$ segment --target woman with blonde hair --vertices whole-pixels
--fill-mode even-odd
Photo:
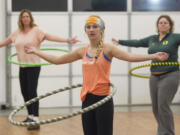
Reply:
[[[82,109],[97,102],[105,97],[111,93],[110,88],[110,79],[109,81],[110,73],[110,69],[113,56],[114,57],[120,60],[130,61],[133,62],[150,60],[155,59],[159,60],[163,60],[167,59],[168,55],[167,53],[159,53],[147,55],[143,54],[133,54],[125,52],[119,49],[115,46],[104,43],[104,32],[105,28],[104,21],[98,16],[91,16],[87,18],[85,25],[85,31],[88,37],[89,41],[88,45],[81,47],[67,54],[60,56],[55,56],[47,54],[33,47],[26,46],[25,51],[29,54],[34,54],[52,63],[57,64],[63,64],[70,63],[77,60],[82,59],[83,86],[81,91]],[[82,115],[82,123],[83,127],[84,135],[113,135],[113,113],[114,115],[113,98],[101,106]]]
[[[0,47],[6,46],[10,44],[10,43],[14,43],[18,56],[18,62],[25,63],[40,63],[40,59],[37,55],[28,54],[24,52],[24,46],[32,46],[36,48],[38,50],[40,50],[40,46],[43,41],[46,40],[58,42],[65,42],[73,44],[74,43],[78,42],[79,41],[75,38],[67,39],[54,35],[49,34],[41,30],[34,22],[33,16],[32,15],[30,11],[26,9],[24,9],[20,12],[18,22],[18,29],[12,33],[7,37],[4,41],[0,42]],[[24,66],[20,66],[19,71],[19,76],[21,91],[22,94],[25,102],[33,98],[37,97],[37,88],[39,75],[41,67]],[[23,122],[27,122],[38,121],[39,111],[39,102],[37,102],[28,106],[27,107],[28,115],[25,121]],[[36,126],[30,126],[29,125],[28,130],[33,130],[38,129],[41,127],[38,125]]]

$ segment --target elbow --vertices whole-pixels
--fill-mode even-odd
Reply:
[[[126,60],[129,62],[135,62],[132,60]]]
[[[51,59],[50,63],[51,62],[53,64],[58,65],[63,63],[57,58],[59,57],[55,57],[55,59]]]
[[[135,62],[135,60],[133,56],[129,55],[127,61],[130,62]]]
[[[63,63],[63,62],[57,59],[52,62],[52,63],[56,65],[64,64]]]
[[[60,64],[56,62],[52,64],[58,65]]]
[[[51,64],[59,65],[58,64],[60,63],[56,60],[52,60],[48,62],[52,63]]]
[[[61,64],[61,63],[57,61],[53,61],[53,64],[57,65]]]
[[[137,62],[137,61],[133,59],[129,59],[126,61],[131,62]]]

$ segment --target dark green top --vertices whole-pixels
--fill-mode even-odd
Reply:
[[[159,39],[159,35],[154,35],[138,40],[119,40],[119,44],[131,47],[147,47],[148,49],[148,53],[151,54],[158,52],[166,52],[170,54],[169,58],[165,61],[162,62],[178,62],[178,48],[180,44],[180,34],[170,33],[168,33],[160,42]],[[168,66],[152,66],[151,68],[151,72],[155,72],[170,71],[175,71],[179,70],[179,66],[172,66],[166,65]],[[156,62],[160,62],[162,61],[152,60],[152,63]]]

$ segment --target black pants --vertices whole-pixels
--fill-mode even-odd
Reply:
[[[82,114],[82,120],[84,135],[113,135],[113,120],[114,110],[113,99],[110,99],[109,101],[97,108],[86,113]],[[82,108],[84,108],[93,104],[99,101],[105,97],[107,96],[99,96],[91,94],[87,94],[86,98],[82,105]]]
[[[38,81],[40,70],[42,68],[38,67],[20,67],[19,74],[20,85],[22,94],[25,102],[33,98],[37,97],[37,89]],[[27,106],[28,114],[30,115],[39,116],[39,101],[36,102]]]

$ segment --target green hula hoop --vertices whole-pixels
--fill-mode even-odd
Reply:
[[[25,63],[17,62],[12,60],[13,57],[17,56],[17,53],[15,53],[11,55],[8,57],[8,62],[12,63],[13,64],[24,66],[42,66],[51,65],[53,64],[48,62],[44,63]],[[56,48],[43,48],[39,50],[46,51],[48,50],[49,52],[49,50],[58,51],[69,53],[71,51],[68,50]]]
[[[180,62],[158,62],[160,63],[156,63],[146,64],[134,67],[129,70],[129,74],[132,76],[138,77],[141,78],[149,78],[149,76],[141,75],[133,73],[134,70],[147,67],[156,66],[170,66],[177,65],[175,66],[180,65]]]

